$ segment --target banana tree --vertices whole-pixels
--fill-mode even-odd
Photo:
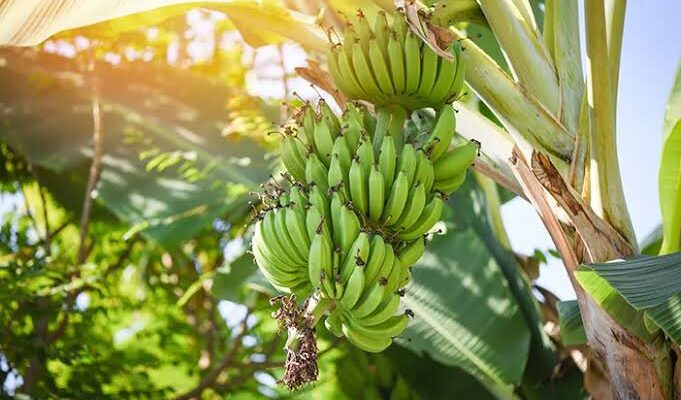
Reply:
[[[315,2],[301,1],[273,2],[226,0],[212,3],[211,7],[228,13],[246,40],[255,45],[292,39],[313,53],[325,53],[328,47],[324,32],[343,31],[343,15],[360,5],[369,13],[379,7],[391,15],[397,5],[406,14],[411,30],[442,56],[441,43],[456,40],[462,44],[461,56],[467,65],[466,83],[479,101],[456,102],[459,120],[457,131],[461,136],[481,142],[483,156],[474,167],[501,185],[523,196],[534,206],[556,246],[576,292],[588,344],[590,366],[601,373],[610,384],[613,398],[671,399],[681,385],[674,371],[673,349],[678,347],[678,339],[665,321],[678,322],[678,286],[674,286],[656,306],[666,303],[666,308],[652,313],[643,312],[606,272],[620,265],[607,262],[635,257],[639,252],[623,193],[616,149],[616,106],[619,65],[626,0],[584,0],[585,31],[580,31],[578,2],[547,0],[542,7],[530,0],[455,0],[419,3],[383,0],[358,4],[332,1],[324,9]],[[103,14],[90,1],[88,9],[57,7],[46,12],[47,3],[35,1],[21,6],[12,1],[0,4],[0,44],[32,45],[63,29],[100,22]],[[660,177],[663,202],[664,236],[663,253],[670,254],[680,251],[680,194],[678,100],[674,100],[667,115],[665,147]],[[111,18],[163,6],[175,6],[189,1],[165,0],[138,5],[128,1],[107,6]],[[300,69],[301,74],[342,101],[323,69],[311,62],[309,68]],[[626,276],[637,281],[637,265],[658,267],[679,262],[677,258],[651,259],[621,271]],[[486,44],[474,37],[477,29],[491,32],[495,40]],[[588,64],[582,66],[580,42],[584,37]],[[267,30],[252,29],[253,24],[267,25]]]
[[[679,385],[672,377],[672,359],[669,344],[655,329],[640,329],[644,322],[642,315],[618,313],[622,308],[603,301],[594,285],[588,282],[579,266],[632,257],[639,252],[624,198],[617,157],[615,120],[618,72],[625,10],[625,1],[586,0],[585,7],[587,57],[586,82],[582,81],[579,18],[577,2],[546,1],[543,21],[538,23],[529,1],[481,1],[469,7],[479,11],[497,39],[510,71],[505,71],[479,46],[469,42],[464,54],[471,66],[467,75],[467,84],[495,114],[511,137],[507,155],[499,158],[507,160],[515,178],[543,221],[560,254],[576,293],[593,362],[607,374],[614,398],[670,398]],[[465,39],[467,34],[459,28],[457,10],[448,6],[467,2],[437,2],[431,9],[429,22],[447,27],[456,38]],[[664,167],[661,178],[670,187],[669,181],[678,182],[678,167]],[[666,237],[678,234],[679,226],[665,216]],[[678,251],[678,239],[664,239],[675,244],[667,252]],[[477,134],[461,128],[463,136]],[[675,205],[663,204],[667,210],[679,208]],[[505,137],[499,134],[497,141],[503,141]],[[654,259],[647,263],[663,263]]]

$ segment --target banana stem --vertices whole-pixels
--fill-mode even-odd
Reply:
[[[392,136],[394,140],[396,150],[399,152],[403,146],[404,142],[403,128],[404,124],[410,113],[407,109],[399,105],[394,104],[376,108],[377,121],[376,128],[373,138],[374,148],[375,153],[378,154],[382,141],[386,134]]]
[[[301,337],[305,332],[311,330],[319,321],[324,314],[334,303],[331,299],[323,298],[310,297],[305,314],[306,318],[304,318],[298,326],[288,326],[288,337],[284,347],[289,351],[297,351],[300,345]]]
[[[590,111],[590,150],[591,206],[598,215],[608,221],[628,240],[632,247],[637,248],[637,242],[625,201],[616,149],[617,147],[615,117],[616,100],[612,88],[612,74],[609,68],[608,51],[606,43],[606,20],[603,0],[587,0],[585,3],[588,65],[587,84],[587,92]]]
[[[676,210],[673,214],[672,218],[668,221],[668,226],[672,228],[672,229],[664,229],[665,233],[659,255],[671,254],[680,250],[681,250],[681,231],[672,227],[681,227],[681,177],[678,177],[676,183],[675,198]]]
[[[308,322],[307,326],[310,328],[314,327],[327,310],[329,310],[334,303],[334,301],[330,299],[326,298],[312,298],[308,306],[306,313],[309,317],[307,320]]]

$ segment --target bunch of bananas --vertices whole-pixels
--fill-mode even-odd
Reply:
[[[432,132],[425,136],[405,136],[401,129],[397,135],[381,135],[375,117],[359,105],[348,103],[340,121],[324,101],[320,101],[318,113],[308,104],[298,112],[294,121],[285,127],[282,148],[282,160],[291,177],[289,188],[275,185],[262,196],[266,207],[259,216],[252,242],[256,261],[264,275],[280,290],[307,297],[312,292],[329,301],[325,325],[335,335],[346,337],[359,348],[372,352],[383,351],[408,325],[408,311],[399,312],[401,290],[410,280],[410,269],[424,253],[427,233],[441,216],[445,197],[463,183],[467,169],[477,156],[478,144],[471,142],[452,150],[448,150],[455,128],[455,112],[451,106],[444,106],[438,111]]]
[[[338,88],[351,99],[363,99],[375,104],[378,108],[389,105],[398,105],[410,110],[428,107],[438,107],[461,94],[464,84],[464,74],[465,64],[460,61],[461,45],[454,41],[447,50],[455,55],[453,63],[440,57],[409,29],[405,16],[400,11],[394,14],[392,26],[390,26],[385,13],[380,11],[372,28],[360,10],[354,23],[348,23],[344,32],[343,42],[331,47],[328,57],[329,70]]]
[[[328,59],[329,69],[337,85],[349,98],[373,102],[375,115],[359,103],[347,102],[340,119],[322,99],[317,109],[305,104],[283,128],[281,154],[288,183],[269,182],[260,196],[264,207],[258,212],[252,246],[256,262],[265,277],[278,289],[292,295],[276,315],[304,315],[285,323],[289,333],[285,380],[293,388],[315,379],[316,371],[316,345],[313,332],[314,326],[323,319],[328,330],[338,337],[343,336],[360,349],[370,352],[382,352],[407,326],[411,311],[401,306],[401,298],[411,277],[411,268],[424,254],[427,236],[442,214],[446,197],[464,183],[467,170],[478,155],[479,143],[472,141],[450,150],[456,126],[455,112],[448,102],[463,89],[464,69],[458,42],[448,47],[455,57],[453,62],[442,59],[411,32],[403,14],[397,11],[391,27],[385,14],[380,12],[373,29],[360,11],[357,21],[346,29],[343,44],[332,45]],[[403,129],[409,113],[420,108],[434,108],[436,113],[432,129],[427,134]],[[301,307],[297,308],[295,298],[306,298]]]

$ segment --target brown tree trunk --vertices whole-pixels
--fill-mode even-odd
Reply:
[[[668,378],[671,371],[671,360],[665,350],[666,346],[662,345],[647,344],[632,335],[616,322],[585,293],[576,288],[578,300],[584,323],[589,346],[593,354],[605,368],[608,374],[612,390],[612,400],[628,400],[638,399],[643,400],[672,399],[671,392],[671,383]]]
[[[609,224],[596,215],[590,207],[566,183],[548,158],[541,153],[533,152],[529,164],[521,153],[515,149],[511,161],[514,172],[525,193],[537,211],[558,249],[576,293],[590,348],[594,359],[600,364],[610,382],[613,400],[673,400],[672,389],[678,386],[678,382],[674,382],[669,347],[661,337],[646,343],[630,333],[602,309],[582,288],[573,275],[579,264],[603,262],[633,256],[632,246]],[[558,215],[562,216],[563,221],[559,221]]]

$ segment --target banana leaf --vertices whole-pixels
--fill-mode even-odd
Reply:
[[[245,194],[267,178],[269,169],[264,150],[247,138],[231,143],[221,136],[227,92],[224,86],[188,72],[150,63],[135,63],[115,66],[102,63],[97,65],[101,90],[103,152],[101,178],[96,189],[96,203],[126,223],[164,245],[175,245],[210,227],[216,218],[243,215],[247,207]],[[77,60],[31,50],[1,49],[0,56],[4,61],[0,66],[0,110],[0,139],[32,163],[40,180],[60,202],[76,214],[80,214],[92,153],[92,118],[88,74],[79,70]],[[149,169],[148,160],[141,157],[144,153],[181,155],[175,164]]]

